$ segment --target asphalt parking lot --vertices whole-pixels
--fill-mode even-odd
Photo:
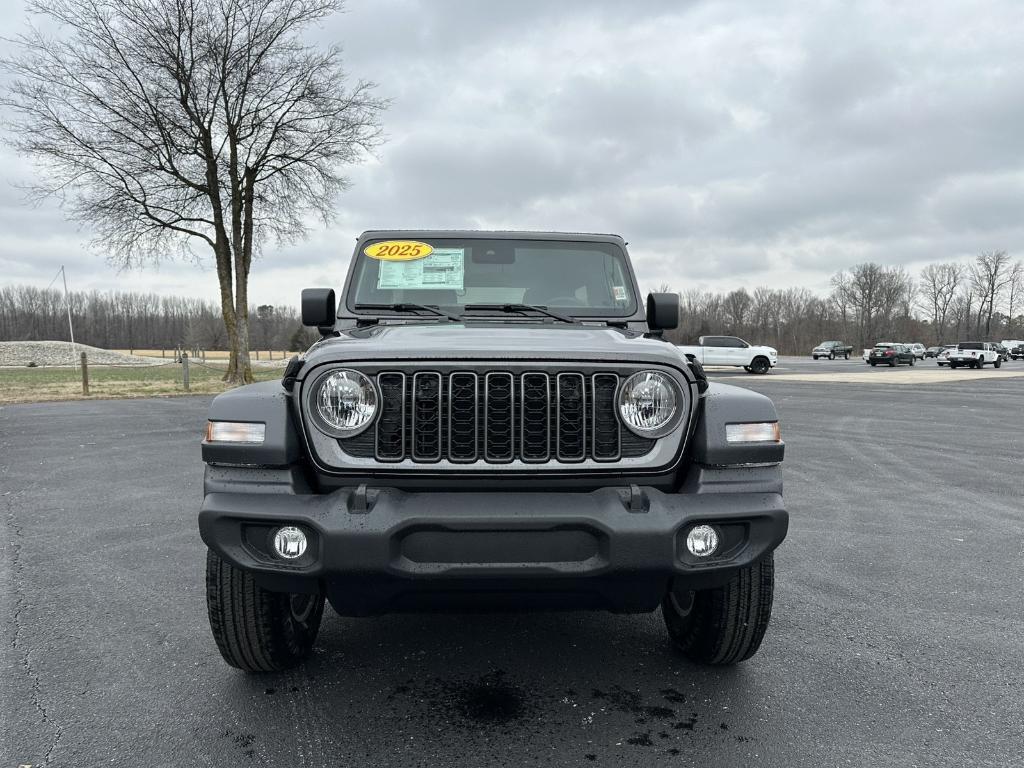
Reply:
[[[774,620],[758,656],[734,669],[707,669],[689,664],[671,651],[659,615],[543,614],[342,618],[327,614],[315,656],[305,667],[287,674],[249,678],[221,662],[208,632],[203,593],[203,546],[195,527],[202,477],[198,443],[208,398],[58,403],[0,408],[0,614],[3,620],[0,766],[387,766],[391,765],[1012,766],[1024,764],[1024,378],[990,378],[988,368],[974,380],[891,385],[861,361],[785,361],[774,375],[712,374],[773,396],[783,421],[787,504],[792,513],[791,534],[778,553]],[[787,368],[826,370],[842,365],[866,372],[863,383],[816,383],[782,379]]]

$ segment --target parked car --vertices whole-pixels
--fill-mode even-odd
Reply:
[[[1010,356],[1012,360],[1024,359],[1024,343],[1022,343],[1010,349]]]
[[[925,352],[925,358],[937,358],[939,354],[944,348],[943,346],[933,346],[927,348]]]
[[[331,288],[305,289],[301,301],[302,322],[323,336],[305,354],[291,358],[282,378],[232,389],[211,401],[202,453],[206,473],[198,529],[207,548],[205,586],[210,630],[225,662],[248,672],[275,672],[296,666],[310,655],[327,602],[342,617],[411,611],[535,609],[662,611],[669,639],[690,660],[715,665],[739,663],[756,653],[770,621],[774,579],[773,552],[788,532],[781,464],[784,454],[775,406],[764,394],[707,380],[701,368],[659,337],[679,323],[678,295],[652,292],[643,306],[624,240],[616,235],[495,232],[372,231],[358,237],[340,303]]]
[[[904,344],[912,350],[916,358],[920,360],[924,360],[926,356],[926,349],[923,344],[919,343],[913,343],[909,344]]]
[[[948,357],[949,353],[957,348],[956,343],[951,345],[943,345],[940,351],[936,356],[937,365],[941,367],[947,365],[948,365]]]
[[[842,342],[838,341],[825,341],[816,346],[812,351],[812,358],[815,360],[825,357],[832,360],[838,357],[842,357],[848,361],[853,350],[853,345],[846,345]]]
[[[956,349],[950,351],[947,357],[950,368],[965,366],[979,369],[990,363],[997,369],[1002,365],[1002,357],[994,345],[988,342],[961,342]]]
[[[909,346],[901,343],[881,343],[875,345],[870,354],[868,362],[873,367],[883,363],[893,368],[900,364],[916,365],[916,356]]]
[[[1001,362],[1008,362],[1010,358],[1009,357],[1009,350],[1003,345],[997,342],[993,342],[992,345],[997,352],[1000,358]]]
[[[1003,339],[1000,343],[1006,348],[1011,359],[1018,359],[1018,357],[1024,358],[1024,354],[1022,354],[1017,357],[1014,356],[1014,350],[1019,347],[1024,348],[1024,340],[1016,339]]]
[[[692,355],[694,359],[702,365],[743,367],[748,373],[766,374],[777,365],[778,352],[772,347],[752,345],[738,337],[724,336],[701,336],[696,346],[681,345],[677,348],[685,356]]]

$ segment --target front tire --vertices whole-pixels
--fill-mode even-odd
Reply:
[[[914,366],[916,363],[916,357],[910,359],[910,366]]]
[[[704,590],[670,590],[662,602],[663,615],[668,632],[675,646],[688,658],[698,663],[714,665],[731,665],[748,659],[756,653],[762,641],[771,617],[774,582],[773,554],[769,554],[759,562],[741,570],[723,586]]]
[[[749,369],[751,373],[759,375],[764,375],[768,373],[771,367],[769,361],[766,357],[758,356],[752,361]]]
[[[997,358],[997,359],[994,363],[994,368],[998,369],[1001,367],[1002,361],[1001,359]]]
[[[835,359],[835,357],[834,353],[830,353],[828,357],[830,361]]]
[[[206,585],[208,614],[211,629],[221,655],[228,664],[248,672],[275,672],[291,668],[302,662],[310,653],[318,633],[324,609],[324,597],[320,594],[295,594],[272,592],[259,586],[251,573],[235,568],[210,550],[207,556]]]

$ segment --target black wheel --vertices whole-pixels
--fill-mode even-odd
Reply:
[[[869,363],[872,367],[876,367],[876,362],[873,361],[869,361]]]
[[[812,356],[813,360],[817,361],[818,359],[818,355],[814,355]]]
[[[770,362],[766,357],[758,356],[751,363],[748,370],[752,373],[760,375],[763,375],[768,373],[770,369]]]
[[[774,580],[773,555],[769,555],[761,561],[740,571],[725,586],[703,590],[671,590],[662,601],[662,610],[668,632],[675,646],[687,657],[696,662],[715,665],[730,665],[750,658],[756,653],[762,641],[771,616]]]
[[[890,360],[889,365],[891,367],[896,367],[897,363],[897,362],[896,358],[892,358],[894,359]]]
[[[279,593],[266,590],[256,584],[252,574],[235,568],[221,559],[212,551],[208,551],[206,577],[207,607],[212,633],[222,656],[228,664],[248,672],[275,672],[294,667],[309,655],[319,630],[324,608],[324,595]]]
[[[829,356],[829,360],[834,360],[835,358],[835,354],[832,352],[830,352],[828,358]]]
[[[910,366],[914,366],[916,363],[916,357],[912,357],[910,361]]]
[[[993,365],[997,369],[1001,367],[1002,361],[1001,359],[997,358]]]
[[[973,367],[980,370],[983,366],[983,361],[981,360],[977,360],[973,362],[972,367]]]
[[[849,353],[845,353],[844,358],[845,360],[849,360],[850,359],[850,355]]]

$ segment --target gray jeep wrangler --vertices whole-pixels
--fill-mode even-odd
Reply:
[[[310,654],[327,600],[340,615],[353,617],[403,611],[535,609],[602,609],[625,613],[662,610],[670,639],[686,657],[707,664],[733,664],[755,654],[770,620],[773,588],[773,552],[788,532],[780,466],[784,450],[774,404],[759,393],[707,381],[701,367],[661,337],[679,321],[675,294],[650,294],[644,308],[624,240],[614,235],[491,232],[371,231],[359,236],[339,307],[332,289],[303,291],[303,323],[318,328],[323,338],[289,364],[282,380],[241,387],[213,399],[202,453],[206,468],[199,528],[208,551],[206,587],[210,625],[226,662],[249,672],[283,670]]]

